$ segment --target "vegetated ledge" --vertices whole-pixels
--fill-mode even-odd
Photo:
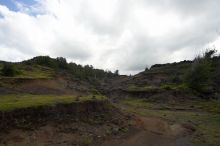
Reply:
[[[17,129],[15,128],[24,129],[33,129],[46,125],[47,123],[51,123],[56,124],[63,123],[67,124],[68,123],[80,121],[83,122],[99,123],[100,124],[105,122],[106,121],[111,121],[115,114],[121,114],[118,109],[114,108],[107,100],[89,100],[87,101],[68,103],[61,103],[53,106],[49,105],[44,106],[32,107],[17,109],[10,111],[0,111],[0,126],[1,132],[5,132],[11,129]]]

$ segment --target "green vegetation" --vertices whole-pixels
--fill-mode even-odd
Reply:
[[[219,71],[220,65],[220,56],[216,54],[216,50],[214,49],[209,49],[201,55],[199,55],[192,61],[185,61],[163,64],[157,64],[153,65],[150,69],[145,68],[147,69],[142,73],[142,77],[145,76],[150,80],[161,76],[162,78],[160,82],[160,89],[173,90],[177,90],[184,91],[190,89],[193,94],[199,95],[199,97],[208,98],[206,97],[213,98],[217,98],[220,96],[215,96],[220,93],[219,82],[220,84],[220,69]],[[146,90],[142,87],[138,87],[139,89],[132,87],[131,90],[140,90],[141,91]]]
[[[152,100],[143,98],[128,97],[120,102],[125,105],[131,106],[131,107],[152,109],[155,110],[168,110],[166,109],[175,110],[193,110],[203,112],[208,112],[216,114],[220,114],[220,99],[216,100],[204,100],[200,99],[190,100],[185,100],[185,102],[178,101],[174,102],[168,102],[168,101],[165,103],[152,102]]]
[[[61,57],[53,58],[48,57],[50,56],[40,56],[32,58],[32,59],[17,63],[10,63],[0,62],[0,75],[8,77],[29,78],[50,78],[54,75],[60,71],[64,72],[64,71],[69,73],[73,75],[73,77],[80,78],[78,79],[90,81],[94,83],[96,79],[111,78],[119,75],[119,71],[117,69],[115,73],[113,73],[110,71],[105,71],[101,69],[96,69],[92,67],[94,66],[88,65],[83,66],[75,63],[68,63],[65,58]],[[7,64],[4,66],[3,68],[3,64]]]
[[[18,64],[10,64],[10,67],[6,69],[3,68],[3,63],[2,65],[2,69],[0,69],[0,77],[15,78],[37,78],[35,79],[44,78],[51,78],[55,75],[55,71],[52,69],[51,68],[38,65],[28,66],[30,65]]]
[[[156,64],[152,66],[151,67],[150,69],[146,69],[144,73],[145,74],[151,75],[152,74],[166,74],[172,77],[172,78],[176,78],[178,77],[181,81],[186,71],[187,70],[189,69],[192,63],[192,61],[185,61],[187,60],[179,62],[178,63],[174,62],[175,63],[160,64]]]
[[[142,86],[130,85],[129,87],[128,85],[127,91],[132,92],[153,92],[158,91],[159,88],[158,87],[150,86]]]
[[[216,113],[220,114],[220,99],[214,100],[213,98],[212,100],[204,101],[198,100],[200,101],[189,101],[192,103],[190,104],[194,106],[194,108],[199,109],[203,111],[209,112]]]
[[[131,92],[157,92],[165,90],[171,90],[182,91],[187,90],[189,89],[187,85],[185,84],[174,84],[170,83],[172,84],[163,84],[160,86],[137,86],[133,84],[134,85],[129,85],[126,91]]]
[[[2,70],[1,71],[3,76],[8,76],[12,77],[20,73],[18,71],[14,65],[10,63],[9,65],[9,63],[5,63],[3,66]]]
[[[214,68],[215,68],[214,65],[213,57],[216,52],[216,50],[207,50],[204,54],[203,56],[199,56],[195,58],[192,65],[190,70],[187,72],[185,81],[188,86],[193,89],[201,93],[212,93],[213,89],[213,80],[212,80]]]
[[[163,84],[159,87],[162,89],[169,90],[180,90],[178,91],[188,90],[188,86],[185,84]]]
[[[65,103],[80,102],[89,100],[93,100],[95,96],[95,100],[105,100],[106,98],[105,96],[99,95],[93,95],[77,97],[69,95],[34,95],[26,94],[24,95],[1,95],[0,98],[0,111],[6,111],[21,108],[33,107],[47,105],[54,105],[60,103]]]
[[[132,98],[127,98],[125,99],[120,101],[119,106],[120,107],[124,110],[129,112],[133,112],[140,115],[145,116],[150,116],[162,118],[167,120],[171,122],[175,122],[184,124],[185,123],[189,123],[193,125],[196,131],[193,133],[192,140],[195,143],[199,145],[206,146],[216,146],[220,145],[220,109],[220,100],[211,100],[207,102],[206,100],[202,100],[186,101],[183,103],[171,104],[167,104],[165,105],[152,102],[148,102],[148,101],[144,99]],[[178,106],[181,110],[176,110]]]
[[[124,100],[121,100],[121,102],[122,104],[138,108],[140,107],[143,108],[152,108],[154,104],[153,104],[149,102],[145,102],[148,100],[140,98],[135,98],[129,97]]]
[[[119,70],[116,70],[114,73],[115,75],[119,75]]]
[[[16,76],[19,78],[51,78],[55,75],[55,71],[52,69],[48,67],[44,67],[39,65],[33,65],[32,67],[30,66],[29,66],[22,65],[18,66],[20,70],[20,75]]]
[[[118,71],[117,74],[110,71],[105,71],[101,69],[96,69],[92,67],[94,66],[88,65],[83,66],[75,63],[67,63],[66,59],[62,57],[52,58],[51,58],[48,56],[38,56],[26,61],[23,61],[22,64],[29,65],[29,66],[38,65],[48,67],[56,71],[63,70],[67,72],[80,79],[85,80],[103,79],[104,78],[118,76]]]

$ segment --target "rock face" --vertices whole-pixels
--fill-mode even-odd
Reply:
[[[111,120],[114,117],[118,114],[121,116],[119,111],[115,108],[112,107],[108,101],[95,101],[91,100],[91,101],[78,102],[67,104],[60,104],[52,106],[33,107],[29,108],[22,109],[18,109],[11,111],[1,111],[0,114],[0,122],[1,120],[0,127],[1,131],[6,131],[10,129],[15,128],[33,129],[33,128],[42,126],[48,123],[48,122],[59,123],[68,123],[74,121],[80,121],[89,122],[93,121],[98,122],[103,122]]]
[[[125,130],[129,129],[129,125],[131,117],[128,115],[123,113],[118,109],[111,105],[110,101],[100,101],[90,100],[92,101],[78,102],[67,104],[60,104],[52,106],[33,107],[31,108],[19,109],[12,111],[0,112],[0,130],[0,145],[11,146],[28,146],[32,145],[43,146],[49,145],[58,146],[62,145],[63,146],[78,145],[83,146],[91,144],[95,144],[100,145],[104,140],[110,136],[115,136],[123,134]]]

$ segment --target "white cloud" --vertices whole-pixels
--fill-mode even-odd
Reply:
[[[202,0],[189,1],[175,0],[177,1],[167,0],[139,0],[135,1],[131,0],[57,0],[36,0],[34,6],[16,2],[19,11],[15,12],[0,4],[0,60],[18,61],[38,55],[49,55],[54,57],[61,56],[68,58],[68,60],[83,64],[91,64],[99,68],[115,70],[119,69],[121,73],[135,73],[155,63],[163,63],[173,61],[179,61],[185,59],[192,59],[195,55],[206,47],[215,45],[219,50],[219,37],[217,33],[220,29],[220,20],[219,16],[220,10],[220,1],[216,0],[210,1]]]

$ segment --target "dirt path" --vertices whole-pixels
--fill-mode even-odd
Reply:
[[[189,133],[188,129],[187,129],[182,126],[178,124],[169,125],[167,122],[163,120],[158,118],[146,117],[139,117],[137,116],[135,120],[136,120],[136,125],[139,129],[135,130],[129,134],[130,135],[126,137],[121,139],[115,139],[104,143],[103,146],[196,146],[192,144],[189,141],[188,137]]]

